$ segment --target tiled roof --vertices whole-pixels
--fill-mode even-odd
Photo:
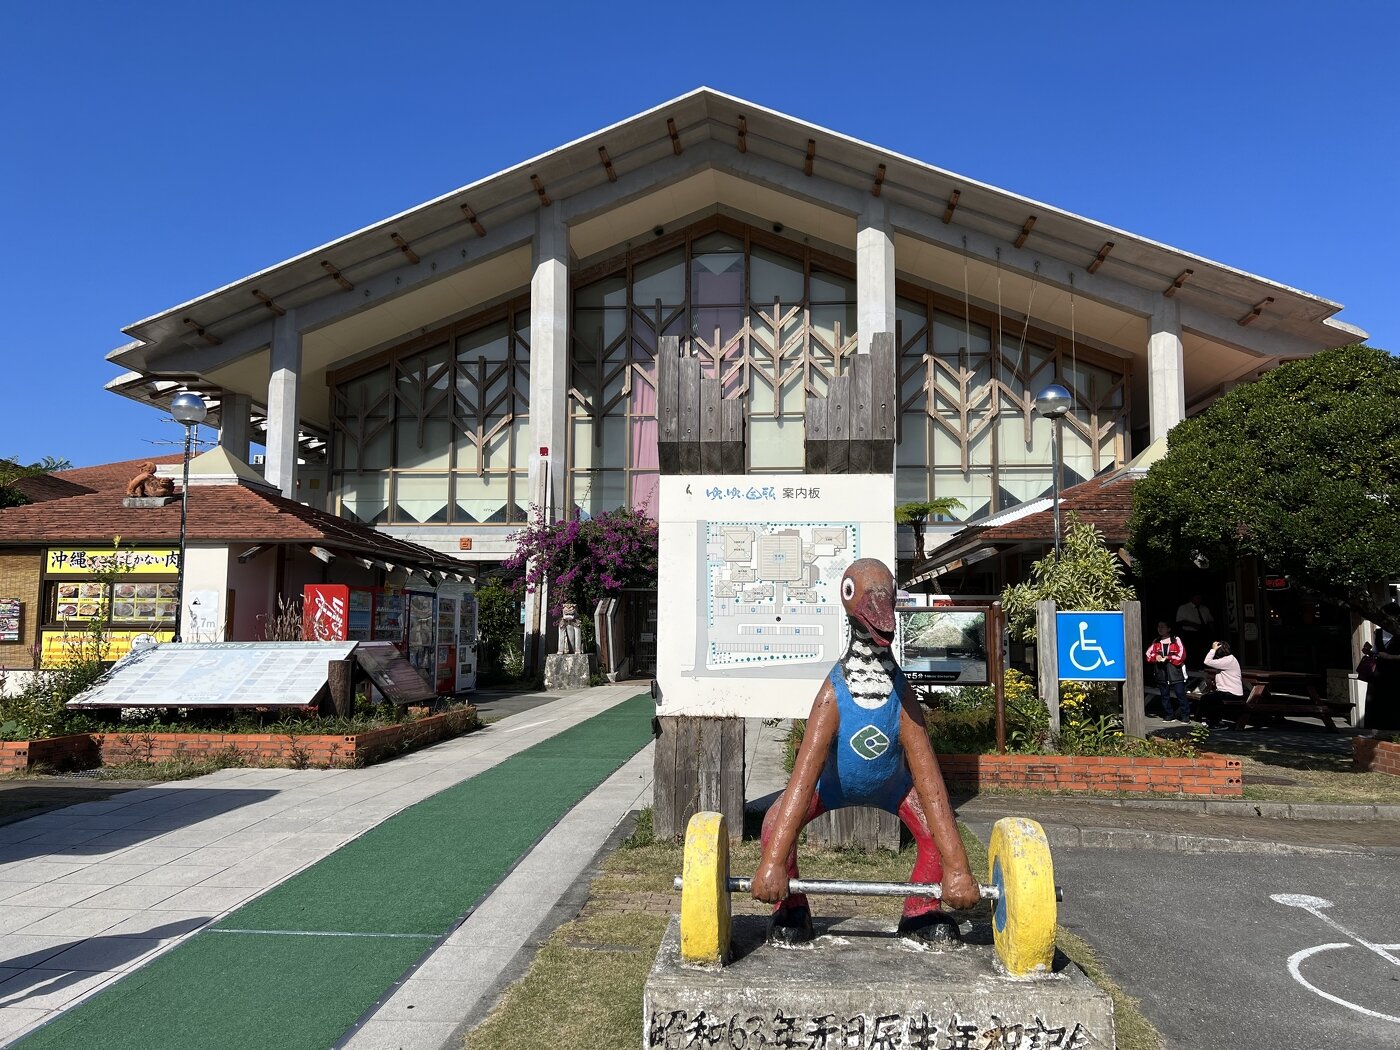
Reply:
[[[1128,520],[1131,512],[1133,484],[1139,475],[1132,473],[1118,473],[1106,478],[1096,478],[1065,489],[1061,494],[1061,515],[1064,520],[1073,512],[1082,521],[1094,525],[1109,543],[1124,543],[1128,538]],[[964,532],[969,535],[975,532],[978,540],[986,542],[1005,542],[1043,540],[1052,543],[1054,536],[1053,507],[1010,520],[1000,525],[985,527],[973,526]]]
[[[398,564],[463,572],[462,562],[449,556],[348,521],[263,490],[236,485],[191,486],[188,497],[187,540],[196,543],[258,543],[295,542],[321,544],[334,551],[353,552]],[[107,491],[85,493],[0,511],[0,546],[84,543],[110,543],[118,535],[124,544],[179,542],[180,506],[178,500],[160,508],[125,508],[120,500],[127,481],[139,471],[140,460],[131,471],[129,462],[88,469],[108,473],[86,476],[93,482],[109,486]],[[122,477],[120,488],[110,488],[117,476]]]
[[[158,465],[177,464],[182,461],[182,454],[175,453],[161,456],[149,456],[144,458],[70,469],[24,479],[16,483],[16,487],[35,503],[89,492],[109,492],[124,495],[129,482],[139,474],[144,463],[153,462]]]

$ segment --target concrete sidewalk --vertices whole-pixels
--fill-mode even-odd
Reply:
[[[193,780],[149,787],[103,801],[80,804],[0,827],[0,1041],[12,1041],[342,846],[399,811],[460,782],[638,693],[636,684],[583,690],[501,720],[482,730],[367,769],[328,770],[234,769]],[[645,788],[613,777],[614,796],[603,790],[572,813],[589,842],[575,845],[587,861]]]

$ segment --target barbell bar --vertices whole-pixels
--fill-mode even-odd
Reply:
[[[1047,839],[1040,824],[1027,818],[1005,817],[995,823],[988,848],[988,884],[979,885],[979,897],[994,902],[992,921],[994,947],[1006,973],[1017,977],[1050,972],[1055,949],[1056,903],[1063,899],[1062,890],[1053,882],[1053,867]],[[751,891],[751,877],[730,877],[727,828],[722,813],[701,812],[694,815],[687,827],[682,875],[672,881],[682,893],[680,927],[682,960],[693,965],[723,965],[729,959],[732,915],[729,894]],[[847,880],[791,879],[789,893],[895,897],[942,897],[942,886],[936,883],[866,882]]]
[[[899,897],[916,896],[942,899],[941,883],[917,883],[806,879],[791,879],[788,884],[789,894],[865,896],[874,897]],[[727,881],[729,893],[750,893],[752,886],[752,877],[729,877]],[[996,901],[1002,893],[997,886],[981,884],[979,888],[981,899]],[[673,889],[684,890],[684,876],[674,876]],[[1057,885],[1055,889],[1056,902],[1063,902],[1063,888]]]

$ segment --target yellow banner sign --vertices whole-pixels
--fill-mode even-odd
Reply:
[[[159,631],[117,630],[103,633],[99,641],[92,633],[79,630],[59,631],[49,630],[40,633],[40,667],[46,669],[64,666],[77,661],[95,658],[107,662],[118,660],[131,650],[133,640],[139,636],[149,636],[161,642],[173,641],[173,631]]]
[[[115,569],[121,572],[141,575],[160,574],[174,574],[179,572],[179,551],[173,549],[48,549],[46,561],[46,573],[51,576],[62,575],[87,575]]]

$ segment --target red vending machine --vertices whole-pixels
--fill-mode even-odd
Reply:
[[[350,590],[348,586],[335,584],[309,584],[304,587],[303,622],[303,639],[310,641],[327,642],[348,640]]]

